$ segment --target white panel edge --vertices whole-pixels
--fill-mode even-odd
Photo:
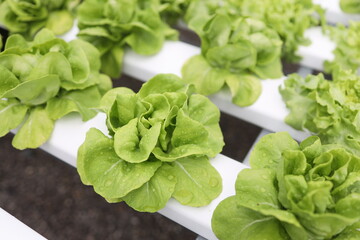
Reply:
[[[47,238],[45,238],[35,231],[23,223],[7,212],[4,209],[0,208],[0,221],[1,225],[0,232],[0,239],[13,240],[44,240]]]

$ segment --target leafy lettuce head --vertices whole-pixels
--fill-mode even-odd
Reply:
[[[359,112],[360,106],[360,77],[349,70],[337,70],[333,75],[333,81],[326,80],[321,74],[316,76],[310,75],[305,78],[295,74],[288,77],[285,81],[284,87],[280,88],[280,92],[285,103],[290,112],[286,118],[285,122],[296,129],[301,130],[306,129],[313,133],[317,134],[325,144],[335,143],[340,144],[355,154],[360,154],[360,127],[359,122],[360,116]]]
[[[282,43],[277,33],[269,28],[261,21],[250,18],[246,18],[240,17],[233,19],[226,15],[222,14],[217,14],[205,24],[202,32],[200,35],[202,43],[202,54],[189,59],[183,67],[182,72],[185,81],[194,84],[198,93],[209,95],[217,92],[226,84],[230,89],[233,96],[233,102],[240,106],[248,106],[255,102],[261,92],[261,84],[259,78],[265,79],[270,78],[278,78],[282,76],[282,67],[280,58]]]
[[[283,42],[282,55],[286,60],[293,61],[297,61],[301,58],[296,55],[297,50],[299,45],[308,45],[310,42],[304,35],[305,30],[320,23],[316,15],[320,15],[321,19],[324,20],[324,16],[323,12],[319,6],[313,4],[311,0],[263,0],[260,7],[258,1],[248,0],[229,0],[225,1],[219,0],[209,0],[205,1],[199,0],[192,0],[188,8],[185,16],[185,20],[188,24],[190,28],[194,30],[201,35],[203,27],[215,14],[222,14],[226,15],[234,20],[240,16],[244,17],[248,17],[262,21],[270,28],[277,32]]]
[[[57,35],[63,34],[72,28],[73,24],[73,13],[80,0],[9,0],[0,1],[0,23],[2,23],[13,33],[19,33],[30,39],[41,29],[45,27],[53,31]]]
[[[209,0],[205,1],[201,0],[191,0],[187,8],[184,16],[184,20],[185,20],[190,29],[194,30],[198,35],[202,35],[204,25],[215,15],[218,14],[222,14],[227,15],[235,18],[239,17],[239,10],[232,5],[229,0],[225,1],[219,0]]]
[[[162,0],[160,1],[161,5],[161,15],[167,23],[174,24],[178,20],[184,15],[190,1],[191,0]]]
[[[261,7],[259,7],[259,2],[251,0],[243,0],[239,1],[235,0],[229,0],[240,10],[240,15],[252,17],[263,21],[278,33],[284,43],[282,53],[283,56],[286,60],[294,62],[300,59],[296,54],[299,45],[307,45],[311,42],[304,36],[305,30],[320,23],[316,15],[323,16],[323,11],[317,6],[313,4],[311,0],[269,0],[261,1]]]
[[[213,157],[219,153],[224,145],[221,131],[219,125],[219,109],[205,97],[197,94],[191,94],[191,89],[174,75],[157,75],[142,86],[138,94],[127,88],[117,88],[108,92],[102,99],[102,106],[107,115],[107,124],[111,138],[106,137],[98,129],[91,129],[88,133],[85,141],[78,151],[78,171],[84,184],[92,185],[95,191],[109,201],[114,202],[124,201],[130,206],[138,211],[155,212],[164,207],[171,196],[177,199],[180,203],[191,206],[201,206],[209,204],[221,191],[221,177],[209,162],[209,157]]]
[[[264,22],[249,18],[239,18],[232,20],[226,15],[219,14],[210,20],[204,27],[203,33],[200,37],[202,42],[202,54],[211,66],[217,68],[225,69],[233,73],[240,73],[246,71],[252,72],[264,79],[269,78],[277,78],[282,76],[281,65],[280,59],[282,43],[277,33],[266,26]]]
[[[102,71],[112,77],[118,77],[121,72],[122,59],[124,54],[123,49],[126,46],[130,46],[136,53],[144,55],[149,55],[157,53],[162,47],[165,39],[173,39],[177,37],[177,32],[169,27],[161,18],[161,6],[157,0],[136,0],[132,1],[124,0],[85,0],[79,7],[78,11],[79,27],[80,28],[79,37],[95,45],[99,50],[102,57]]]
[[[43,29],[35,36],[34,41],[28,42],[20,35],[11,35],[7,40],[4,51],[0,53],[0,122],[0,136],[5,136],[10,130],[21,126],[13,140],[13,146],[19,149],[30,148],[36,148],[43,144],[50,136],[54,126],[54,121],[71,112],[79,112],[84,121],[96,116],[96,112],[93,108],[97,107],[100,103],[101,95],[111,87],[111,81],[107,76],[99,74],[100,62],[99,52],[90,44],[81,40],[75,40],[68,43],[54,36],[50,30]]]
[[[326,61],[324,64],[325,71],[331,73],[335,71],[339,68],[344,69],[350,69],[354,71],[360,71],[360,22],[351,22],[349,27],[340,24],[335,27],[331,26],[327,26],[326,28],[330,37],[336,44],[336,48],[333,52],[335,57],[333,61]],[[360,2],[358,4],[360,7]]]
[[[251,169],[245,169],[239,173],[236,183],[236,196],[228,198],[219,204],[213,215],[212,224],[215,234],[221,239],[268,239],[292,239],[296,240],[319,239],[358,239],[360,235],[359,229],[360,213],[360,158],[342,148],[322,144],[318,137],[313,136],[305,140],[299,145],[285,132],[266,135],[256,145],[251,155],[250,160]]]

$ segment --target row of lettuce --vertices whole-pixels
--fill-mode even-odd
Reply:
[[[258,2],[249,0],[236,1],[232,0],[147,0],[127,1],[121,0],[113,1],[87,0],[82,2],[78,0],[46,1],[22,1],[4,0],[0,6],[0,22],[13,33],[19,33],[29,40],[43,27],[50,29],[57,35],[67,32],[72,26],[76,15],[79,30],[78,37],[93,44],[100,51],[101,61],[101,71],[113,78],[120,77],[125,47],[129,47],[139,54],[148,55],[158,53],[166,40],[174,40],[178,38],[178,32],[169,26],[181,19],[201,38],[201,54],[190,59],[182,70],[184,81],[195,85],[198,92],[207,95],[217,92],[226,85],[231,91],[234,103],[240,106],[249,106],[257,100],[261,92],[260,79],[275,79],[283,76],[281,60],[297,62],[302,58],[296,54],[299,46],[311,44],[304,34],[309,27],[322,25],[325,31],[337,44],[334,61],[325,63],[325,71],[330,73],[340,66],[356,71],[360,65],[358,45],[360,24],[353,22],[349,28],[342,26],[333,27],[327,26],[324,17],[324,10],[313,4],[311,0],[270,0],[262,1],[262,7],[258,8]],[[354,9],[355,1],[342,1],[343,9]]]
[[[78,112],[85,122],[101,111],[107,115],[106,124],[109,132],[105,134],[95,128],[88,131],[85,141],[79,149],[77,165],[82,182],[89,185],[109,202],[125,202],[137,211],[154,212],[163,208],[171,197],[185,205],[196,207],[207,205],[222,192],[222,178],[208,160],[221,152],[224,143],[219,124],[220,111],[207,98],[197,93],[208,95],[217,92],[226,85],[230,88],[234,103],[240,106],[249,106],[261,95],[261,79],[283,77],[281,60],[297,61],[301,58],[296,55],[298,47],[310,43],[304,36],[305,29],[322,23],[316,15],[323,16],[323,11],[310,1],[285,0],[263,0],[261,9],[256,1],[215,0],[207,1],[194,0],[108,1],[99,0],[29,1],[2,0],[0,6],[0,22],[14,34],[8,38],[0,55],[0,137],[18,127],[12,146],[19,149],[37,148],[48,140],[53,130],[55,121],[72,112]],[[322,75],[303,77],[292,75],[287,78],[280,92],[290,112],[285,121],[296,129],[309,131],[319,136],[308,138],[299,145],[285,133],[272,134],[265,137],[257,144],[251,156],[251,169],[240,172],[236,185],[236,195],[223,201],[214,212],[212,223],[215,234],[221,239],[359,239],[360,204],[360,116],[359,112],[360,78],[356,73],[360,65],[359,50],[359,23],[353,23],[347,28],[343,26],[333,27],[325,26],[323,18],[323,28],[337,44],[334,62],[325,62],[325,70],[333,75],[332,81],[326,80]],[[183,67],[183,79],[173,75],[159,75],[150,80],[136,93],[127,88],[112,88],[110,77],[120,76],[125,46],[131,47],[137,53],[146,55],[158,52],[166,39],[177,39],[178,33],[168,25],[177,22],[181,17],[201,38],[201,54],[190,59]],[[68,43],[55,36],[67,32],[72,26],[76,15],[79,28],[79,38]],[[342,5],[351,4],[355,1],[343,1]]]

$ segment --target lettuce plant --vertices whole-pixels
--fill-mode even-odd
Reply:
[[[117,202],[124,201],[131,207],[138,211],[151,212],[157,211],[164,207],[172,196],[182,204],[197,207],[207,205],[220,194],[222,187],[220,174],[210,164],[209,157],[215,157],[221,150],[224,144],[222,134],[218,123],[220,114],[218,108],[205,97],[197,94],[191,94],[191,88],[183,83],[177,76],[164,74],[156,76],[143,85],[139,92],[135,93],[127,88],[116,88],[108,92],[102,99],[102,106],[107,115],[107,124],[111,138],[107,137],[97,129],[90,129],[83,144],[79,149],[77,162],[78,172],[84,184],[93,186],[95,191],[110,202]]]
[[[226,1],[220,0],[209,0],[205,1],[201,0],[191,0],[186,10],[184,17],[184,19],[190,29],[194,30],[198,35],[202,34],[205,24],[216,14],[221,14],[226,15],[232,18],[237,18],[240,14],[239,9],[232,4],[227,0]]]
[[[200,36],[202,41],[201,54],[193,57],[186,62],[182,70],[184,81],[194,84],[199,93],[208,95],[217,92],[226,84],[230,88],[233,98],[233,102],[240,106],[248,106],[255,102],[261,92],[261,84],[258,77],[263,79],[272,78],[278,78],[283,75],[281,61],[280,59],[282,42],[276,32],[266,26],[263,22],[249,18],[237,18],[233,20],[226,15],[221,14],[217,14],[207,22]]]
[[[241,15],[248,16],[259,19],[263,21],[278,33],[284,43],[283,46],[282,55],[287,61],[296,62],[300,60],[300,57],[296,54],[299,45],[307,45],[311,42],[304,36],[304,32],[310,27],[318,25],[319,21],[316,15],[319,15],[324,18],[323,10],[318,6],[313,4],[311,0],[266,0],[261,2],[261,6],[260,8],[257,1],[247,0],[228,0],[238,7]]]
[[[290,76],[285,80],[284,87],[280,88],[280,92],[285,103],[290,112],[284,121],[294,128],[300,130],[306,129],[319,136],[324,143],[337,143],[356,154],[360,154],[360,127],[359,123],[360,116],[359,112],[360,106],[360,77],[349,70],[347,71],[336,71],[333,76],[333,81],[325,80],[322,74],[316,76],[310,75],[305,78],[295,74]]]
[[[136,53],[144,55],[149,55],[157,53],[162,47],[165,39],[173,39],[177,38],[177,32],[169,27],[161,18],[160,13],[162,9],[159,0],[136,0],[132,1],[124,0],[85,0],[79,7],[78,11],[79,29],[80,27],[79,37],[95,45],[99,50],[101,55],[102,65],[101,70],[105,73],[112,77],[118,77],[121,72],[121,68],[122,64],[125,46],[130,46]]]
[[[259,2],[251,0],[211,0],[207,1],[197,0],[193,0],[190,5],[186,13],[185,19],[191,28],[200,33],[202,28],[205,24],[214,14],[219,13],[225,14],[233,18],[240,16],[254,18],[262,21],[278,33],[283,42],[282,57],[289,61],[294,62],[299,61],[300,57],[296,53],[299,45],[307,45],[311,43],[304,35],[305,30],[320,23],[316,15],[319,15],[324,18],[323,10],[318,6],[313,4],[311,0],[265,0],[261,1],[261,7],[259,7]]]
[[[32,42],[27,42],[20,34],[11,35],[7,40],[4,51],[0,53],[0,137],[5,135],[12,129],[19,128],[12,142],[13,146],[19,149],[36,148],[43,144],[50,136],[54,127],[54,121],[71,112],[79,112],[83,120],[85,121],[95,116],[97,112],[93,109],[99,105],[103,93],[111,88],[111,81],[107,76],[99,74],[100,62],[100,55],[96,48],[87,42],[80,40],[75,40],[68,43],[54,36],[50,30],[44,29],[37,34]]]
[[[360,13],[360,1],[358,0],[340,0],[340,7],[344,12],[354,14]]]
[[[360,239],[360,158],[340,147],[335,146],[323,145],[317,136],[310,137],[299,144],[291,138],[289,134],[283,132],[268,135],[262,138],[256,145],[250,157],[251,169],[242,170],[238,175],[236,183],[236,195],[223,200],[215,209],[212,219],[212,228],[219,239],[247,239],[251,240],[264,239],[318,240],[325,239],[343,240],[348,239]]]
[[[12,33],[18,33],[30,39],[41,29],[45,27],[53,31],[57,35],[63,34],[72,28],[74,19],[73,14],[80,1],[78,0],[3,0],[0,4],[0,23],[4,24],[7,29]]]
[[[164,20],[170,24],[174,24],[184,15],[190,0],[162,0],[160,1],[161,5],[161,15],[164,19]]]
[[[350,69],[356,71],[360,68],[360,22],[351,22],[349,27],[345,27],[344,25],[339,25],[335,27],[327,26],[327,33],[330,37],[336,44],[336,48],[333,52],[336,58],[332,61],[326,61],[324,65],[325,71],[330,73],[339,67],[343,69]]]

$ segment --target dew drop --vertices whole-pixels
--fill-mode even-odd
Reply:
[[[210,178],[209,183],[210,186],[212,187],[216,187],[219,183],[218,179],[214,178]]]
[[[188,204],[192,201],[194,196],[193,193],[187,190],[181,190],[179,191],[178,191],[176,195],[177,195],[177,199],[183,204]]]
[[[112,181],[111,180],[107,180],[105,183],[105,186],[108,187],[112,184]]]

